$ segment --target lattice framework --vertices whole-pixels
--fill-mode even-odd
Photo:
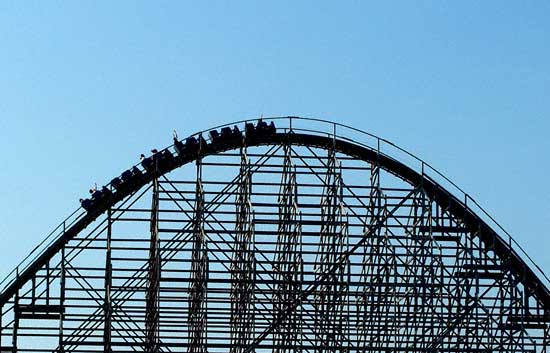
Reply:
[[[377,160],[362,161],[335,148],[294,144],[289,142],[248,147],[244,141],[237,150],[202,155],[195,161],[169,174],[156,174],[152,181],[112,207],[69,242],[2,307],[1,351],[34,352],[224,352],[505,352],[546,352],[550,341],[550,310],[516,275],[511,257],[502,257],[478,237],[482,230],[471,227],[432,197],[423,183],[411,184],[382,168]],[[289,136],[297,131],[289,130],[284,133]]]

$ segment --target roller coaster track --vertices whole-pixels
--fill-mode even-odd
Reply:
[[[550,295],[548,278],[501,226],[462,190],[428,164],[390,142],[351,127],[316,119],[288,117],[268,119],[262,122],[242,121],[214,128],[208,140],[203,130],[147,158],[152,164],[133,167],[106,187],[94,203],[73,213],[0,284],[0,351],[26,351],[20,343],[30,336],[51,347],[36,351],[109,351],[180,351],[201,352],[223,349],[241,353],[267,349],[279,352],[303,350],[321,352],[348,351],[374,352],[389,351],[545,351],[550,343]],[[122,250],[111,242],[122,241],[112,227],[131,221],[150,223],[147,258],[137,267],[112,265],[120,259],[110,253]],[[208,187],[218,182],[202,176],[203,168],[240,167],[240,171],[213,193]],[[105,266],[72,264],[75,259],[94,249],[104,252]],[[71,290],[85,292],[92,304],[84,304],[82,314],[64,303],[71,300]],[[169,174],[194,164],[198,173],[194,181],[174,180]],[[26,332],[41,320],[59,323],[47,333]],[[317,213],[301,213],[315,206],[300,200],[320,196]],[[346,183],[346,176],[368,170],[367,182],[356,177],[353,183]],[[256,191],[262,187],[272,191],[278,183],[263,178],[281,175],[278,193]],[[151,191],[153,203],[148,210],[138,205]],[[319,227],[316,248],[310,241],[313,227]],[[189,285],[183,297],[181,287],[170,287],[170,283]],[[179,228],[165,228],[171,222],[184,222]],[[189,270],[173,267],[179,263],[190,263]],[[237,207],[230,221],[227,206]],[[230,161],[233,151],[238,151],[239,161]],[[174,220],[166,215],[179,214],[183,219]],[[148,211],[149,219],[134,217]],[[180,186],[195,184],[192,192]],[[246,126],[244,133],[230,126]],[[279,199],[274,203],[263,199],[275,196]],[[92,275],[92,271],[105,271],[103,276]],[[396,179],[382,186],[381,179]],[[65,288],[66,280],[77,288]],[[411,188],[400,187],[398,180]],[[278,212],[268,211],[277,205]]]

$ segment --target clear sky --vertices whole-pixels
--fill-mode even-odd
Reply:
[[[260,116],[294,115],[323,118],[349,124],[389,139],[425,159],[466,190],[498,219],[546,272],[550,272],[550,187],[548,181],[550,170],[550,1],[446,1],[252,2],[220,1],[204,2],[74,1],[1,1],[0,6],[0,148],[3,152],[0,164],[0,278],[14,267],[49,231],[78,206],[78,200],[94,182],[103,184],[137,161],[140,153],[170,144],[172,129],[177,129],[180,136],[226,122]]]

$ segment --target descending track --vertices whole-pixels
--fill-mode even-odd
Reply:
[[[349,127],[320,120],[289,117],[234,123],[190,136],[125,171],[68,218],[5,279],[0,285],[0,352],[304,352],[547,352],[550,345],[550,293],[546,276],[494,220],[455,185],[424,162],[387,141]]]

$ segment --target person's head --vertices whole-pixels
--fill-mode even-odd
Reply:
[[[89,193],[92,194],[93,194],[94,190],[93,189],[89,189]]]
[[[82,203],[83,201],[82,197],[81,199],[80,197],[79,202]]]

